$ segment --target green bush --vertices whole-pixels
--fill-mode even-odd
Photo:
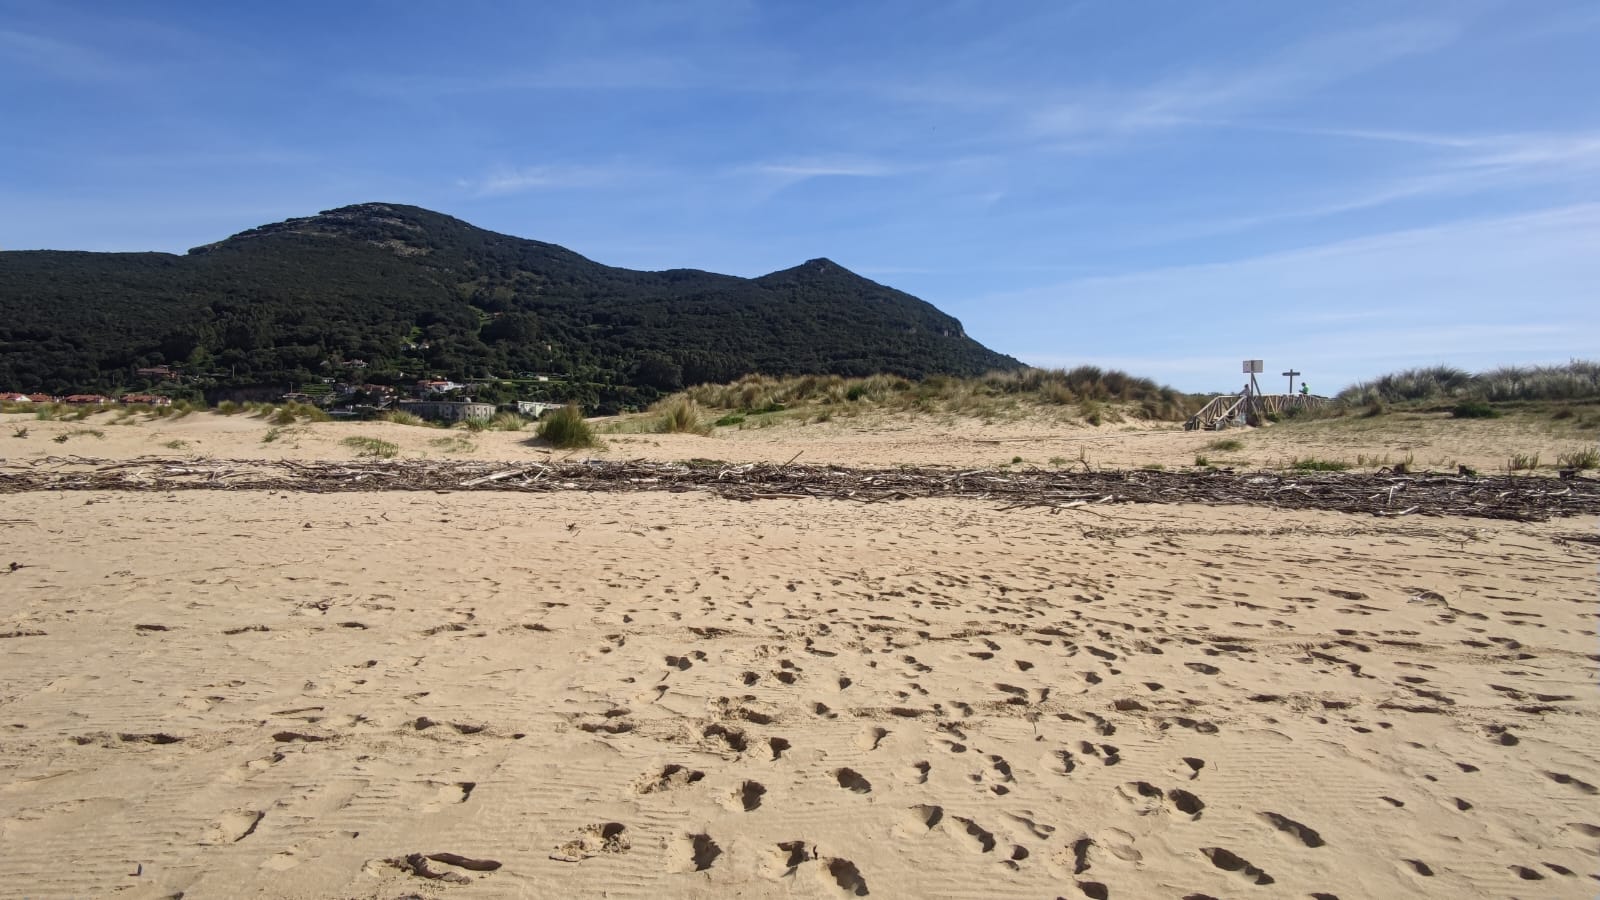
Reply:
[[[1558,463],[1561,468],[1568,469],[1587,470],[1600,468],[1600,452],[1593,447],[1578,451],[1558,455]]]
[[[746,421],[746,417],[742,414],[738,413],[733,413],[724,416],[715,421],[714,425],[720,427],[725,427],[736,426],[742,424]]]
[[[1456,405],[1451,412],[1452,418],[1467,419],[1495,418],[1500,416],[1499,412],[1487,403],[1482,401],[1467,401]]]
[[[560,449],[576,449],[596,446],[596,441],[593,432],[580,409],[573,403],[561,408],[550,412],[541,419],[537,431],[537,437]]]
[[[1243,445],[1240,440],[1231,438],[1224,438],[1211,441],[1205,445],[1205,449],[1229,452],[1234,452],[1242,449]]]
[[[1292,462],[1290,468],[1299,471],[1330,471],[1335,472],[1344,471],[1350,468],[1349,464],[1343,461],[1312,458],[1300,459],[1296,458]]]

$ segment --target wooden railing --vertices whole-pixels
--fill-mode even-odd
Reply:
[[[1329,398],[1311,395],[1271,394],[1219,395],[1186,421],[1185,430],[1220,430],[1231,426],[1258,425],[1266,415],[1282,415],[1296,409],[1309,409],[1330,403]]]

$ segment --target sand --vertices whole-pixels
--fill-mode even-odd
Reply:
[[[1385,520],[1332,513],[1171,505],[1004,511],[981,501],[739,503],[697,495],[192,492],[0,494],[0,894],[36,897],[776,896],[1125,897],[1593,897],[1600,844],[1600,702],[1594,691],[1594,545],[1565,540],[1594,521]],[[184,439],[220,456],[262,456],[262,422],[200,415],[181,422],[111,427],[57,445],[48,435],[84,424],[38,422],[11,454],[138,455]],[[343,434],[402,426],[330,425],[305,429],[297,452],[335,457]],[[883,435],[856,443],[911,441],[925,457],[948,459],[987,445]],[[479,435],[476,455],[537,456],[520,435]],[[735,459],[736,440],[707,440]]]

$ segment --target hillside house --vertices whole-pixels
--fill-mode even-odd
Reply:
[[[63,403],[75,405],[107,405],[114,402],[108,397],[96,394],[72,394],[61,399]]]

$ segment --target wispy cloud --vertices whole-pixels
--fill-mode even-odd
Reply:
[[[1203,123],[1206,118],[1241,113],[1314,91],[1405,57],[1440,49],[1456,39],[1461,27],[1447,22],[1417,21],[1337,33],[1290,46],[1255,65],[1221,71],[1199,71],[1138,88],[1108,91],[1046,105],[1032,112],[1030,126],[1036,134],[1055,137],[1118,136],[1143,131]]]
[[[533,165],[517,167],[498,167],[479,177],[458,179],[456,185],[477,197],[502,196],[530,191],[551,190],[588,189],[613,185],[641,175],[641,170],[625,166],[581,165]]]
[[[906,166],[894,166],[880,161],[853,159],[835,159],[814,158],[810,159],[757,163],[743,168],[747,171],[776,176],[784,179],[797,180],[822,177],[851,177],[864,178],[887,177],[903,174],[908,170]]]
[[[104,82],[127,78],[134,74],[134,67],[118,63],[98,51],[86,46],[38,34],[0,28],[0,58],[61,80],[89,82]]]

